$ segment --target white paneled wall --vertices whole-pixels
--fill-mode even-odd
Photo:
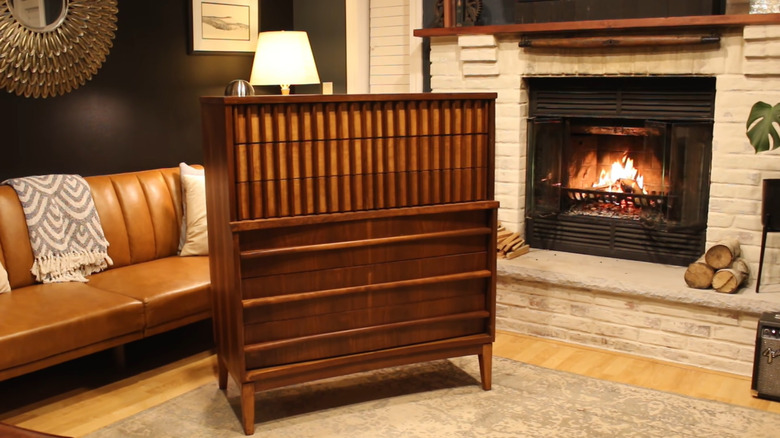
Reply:
[[[410,4],[415,2],[408,0],[371,0],[370,5],[370,93],[406,93],[411,91],[410,78],[410,43],[409,36],[413,30],[410,24]]]

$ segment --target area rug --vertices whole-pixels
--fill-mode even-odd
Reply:
[[[483,391],[480,386],[477,361],[474,356],[375,371],[257,393],[256,437],[396,437],[400,438],[421,437],[665,437],[741,437],[762,438],[777,437],[780,432],[780,415],[555,371],[500,358],[494,358],[492,391]],[[226,396],[214,382],[91,434],[88,438],[154,437],[222,438],[244,436],[240,425],[238,389],[230,385]]]

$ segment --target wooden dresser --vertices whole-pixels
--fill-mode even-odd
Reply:
[[[202,98],[211,277],[220,387],[226,389],[228,373],[241,388],[242,421],[246,434],[254,433],[255,392],[312,380],[392,366],[473,354],[479,357],[483,389],[490,389],[492,348],[495,333],[496,218],[498,203],[493,200],[495,93],[442,94],[310,95]]]

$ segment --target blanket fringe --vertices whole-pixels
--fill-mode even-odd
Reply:
[[[38,281],[45,283],[77,281],[80,282],[88,282],[86,276],[104,269],[108,266],[113,264],[113,262],[106,252],[95,251],[93,252],[82,251],[39,257],[35,259],[31,271]]]

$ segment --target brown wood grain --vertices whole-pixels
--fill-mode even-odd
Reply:
[[[490,386],[490,347],[495,335],[495,251],[497,202],[492,200],[495,93],[450,94],[301,96],[202,99],[211,271],[219,386],[225,389],[229,375],[241,386],[242,422],[246,433],[254,431],[254,392],[266,388],[417,361],[471,354],[479,356],[484,389]]]
[[[650,30],[666,33],[676,29],[735,27],[751,25],[776,24],[780,23],[780,14],[731,14],[727,15],[716,15],[676,17],[646,18],[557,22],[496,25],[450,27],[417,29],[413,31],[415,37],[432,37],[466,35],[513,35],[547,33],[584,33],[611,30]]]

